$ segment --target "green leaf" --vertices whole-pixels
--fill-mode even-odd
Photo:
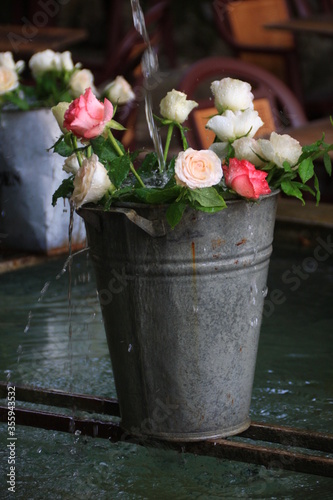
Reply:
[[[119,188],[124,181],[127,177],[129,173],[130,169],[130,158],[126,155],[120,156],[122,157],[117,157],[110,162],[107,166],[108,174],[112,183],[113,183],[116,188]]]
[[[331,159],[328,153],[326,151],[323,156],[323,160],[326,171],[330,177],[332,174],[332,166]]]
[[[207,188],[202,188],[191,190],[187,190],[187,195],[189,200],[196,205],[198,204],[202,207],[210,208],[215,207],[226,208],[226,204],[224,200],[214,187],[209,187]]]
[[[25,95],[22,99],[16,92],[13,92],[9,93],[4,96],[5,100],[6,101],[10,102],[16,106],[18,108],[25,111],[26,110],[30,109],[30,106],[25,97]]]
[[[289,162],[285,161],[284,160],[283,165],[284,171],[290,173],[288,172],[292,172],[291,166],[290,166]]]
[[[101,136],[98,137],[90,141],[94,153],[98,156],[100,161],[105,164],[114,160],[119,157],[118,153],[114,149],[109,141]],[[124,151],[123,146],[122,149]]]
[[[74,151],[72,146],[68,145],[68,144],[65,140],[63,135],[55,144],[53,147],[55,153],[57,153],[62,156],[65,157],[69,157]]]
[[[289,180],[285,181],[284,180],[281,184],[281,188],[284,193],[290,196],[293,196],[301,200],[304,205],[305,203],[302,194],[300,190],[297,186],[293,185],[295,184]]]
[[[126,127],[125,127],[118,122],[112,119],[107,124],[108,127],[117,130],[122,131],[126,130]]]
[[[139,175],[145,174],[150,176],[154,173],[153,172],[158,170],[158,158],[156,153],[155,152],[151,152],[146,155],[138,170]]]
[[[318,205],[321,197],[319,182],[318,178],[316,174],[314,174],[314,186],[316,193],[316,205]]]
[[[135,191],[135,195],[142,201],[151,204],[157,204],[169,202],[175,200],[179,195],[181,191],[181,187],[176,185],[169,188],[137,188]]]
[[[186,202],[182,201],[178,201],[171,204],[168,208],[166,213],[166,217],[168,222],[172,229],[179,223],[181,219],[185,209],[187,205]]]
[[[308,158],[303,160],[300,164],[298,169],[299,175],[303,183],[305,183],[314,176],[314,167],[313,162],[311,158]]]
[[[54,193],[52,199],[52,205],[55,206],[59,198],[67,198],[72,194],[74,190],[74,186],[73,182],[74,176],[71,177],[63,180],[61,184]]]

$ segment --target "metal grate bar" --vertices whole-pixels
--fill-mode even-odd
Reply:
[[[61,391],[49,389],[44,389],[26,386],[15,386],[15,395],[17,401],[31,402],[32,403],[64,408],[68,408],[90,412],[115,416],[120,416],[119,409],[119,405],[117,399],[107,398],[103,398],[94,396],[78,394],[71,394]],[[0,382],[0,399],[5,399],[7,396],[7,384],[3,382]]]
[[[283,426],[262,423],[252,422],[250,428],[243,432],[240,436],[246,438],[257,440],[268,441],[274,443],[278,443],[287,446],[297,447],[320,451],[328,453],[333,453],[333,435]]]
[[[301,472],[333,477],[333,458],[313,455],[291,451],[289,447],[296,447],[328,453],[333,453],[333,436],[326,434],[287,427],[253,422],[248,430],[236,437],[279,444],[289,449],[269,447],[246,442],[240,442],[228,439],[187,443],[167,442],[145,438],[141,439],[128,435],[117,423],[79,418],[58,414],[27,409],[15,408],[16,421],[17,425],[24,425],[65,432],[79,431],[85,435],[109,439],[114,442],[121,440],[133,442],[140,445],[159,446],[175,450],[233,460],[253,463],[270,467],[276,467]],[[116,399],[77,394],[69,394],[62,391],[44,389],[25,386],[15,386],[16,400],[57,407],[67,408],[120,417],[119,405]],[[7,395],[7,386],[6,382],[0,382],[0,398],[5,399]],[[0,418],[4,423],[7,419],[8,407],[0,407]]]
[[[188,443],[178,442],[168,442],[156,440],[135,438],[125,433],[117,423],[95,420],[83,419],[46,412],[15,408],[16,424],[72,433],[79,431],[83,435],[108,439],[113,442],[121,441],[134,443],[140,445],[151,446],[204,456],[226,459],[266,466],[268,468],[278,468],[292,471],[329,477],[333,477],[333,458],[317,456],[283,449],[268,447],[224,439]],[[6,423],[8,407],[0,407],[0,420]]]

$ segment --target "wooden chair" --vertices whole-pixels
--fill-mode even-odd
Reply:
[[[291,4],[284,0],[214,0],[212,4],[215,22],[220,35],[233,51],[234,55],[242,59],[256,64],[270,71],[287,83],[298,96],[302,96],[302,88],[295,44],[292,34],[279,30],[273,30],[265,28],[266,24],[287,19],[291,17]]]
[[[182,78],[178,86],[179,90],[187,94],[187,98],[198,102],[199,106],[190,113],[188,121],[184,124],[190,129],[187,133],[189,145],[197,149],[207,149],[214,139],[214,133],[205,129],[205,125],[210,116],[217,113],[213,103],[210,85],[212,81],[228,77],[236,78],[251,83],[254,99],[254,106],[264,122],[264,126],[258,130],[256,137],[269,135],[273,130],[282,134],[287,127],[297,127],[305,124],[307,120],[302,106],[290,89],[281,81],[267,71],[248,62],[226,57],[210,57],[198,61],[189,67]]]

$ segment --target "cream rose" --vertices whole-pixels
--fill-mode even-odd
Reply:
[[[302,152],[302,148],[300,144],[297,140],[286,134],[282,135],[277,134],[276,132],[272,132],[269,140],[263,139],[258,139],[263,155],[267,160],[271,161],[283,169],[283,162],[286,161],[292,166],[296,165],[297,162]]]
[[[66,102],[60,102],[55,106],[51,108],[51,110],[53,114],[56,119],[59,126],[63,134],[69,133],[68,132],[68,130],[63,126],[65,113],[70,105],[70,103]]]
[[[207,150],[203,150],[199,151],[188,148],[187,150],[178,154],[175,164],[175,176],[177,184],[186,186],[192,189],[214,186],[219,183],[223,175],[221,161],[213,151]]]
[[[9,51],[5,52],[0,53],[0,66],[3,66],[13,70],[17,72],[17,73],[21,73],[24,68],[25,64],[26,63],[22,60],[18,61],[15,63],[13,56],[13,54]]]
[[[177,91],[174,88],[172,91],[168,92],[166,96],[161,100],[160,105],[160,112],[163,117],[181,124],[187,119],[190,112],[199,105],[195,101],[187,100],[186,97],[187,97],[185,93]]]
[[[67,158],[66,159],[63,166],[63,170],[67,173],[76,175],[79,170],[80,167],[79,162],[75,153],[74,153]]]
[[[0,95],[5,94],[13,90],[18,87],[19,83],[17,74],[15,70],[9,68],[4,66],[0,66]]]
[[[87,88],[91,88],[92,92],[97,96],[97,90],[94,85],[94,77],[91,71],[87,69],[83,69],[74,72],[71,77],[69,81],[69,85],[71,94],[74,98],[76,98],[83,94]]]
[[[114,187],[109,178],[105,167],[98,161],[98,157],[94,154],[92,156],[83,160],[82,164],[77,173],[74,180],[74,190],[71,199],[77,208],[86,203],[92,202],[97,203],[106,193],[109,189]]]
[[[247,137],[243,137],[236,140],[232,144],[235,151],[235,157],[240,160],[244,159],[248,161],[257,167],[264,165],[266,163],[260,159],[264,156],[260,146],[259,142],[253,138]]]
[[[226,110],[222,115],[217,115],[213,117],[207,122],[206,127],[215,133],[219,140],[224,141],[232,141],[244,136],[253,137],[257,131],[263,124],[263,123],[257,112],[251,109],[247,109],[244,111],[238,111],[234,112],[230,110]]]
[[[248,108],[253,109],[253,99],[254,97],[251,91],[251,85],[248,83],[237,79],[229,78],[225,78],[220,81],[214,81],[211,85],[211,90],[215,98],[214,103],[219,113],[223,112],[228,109],[233,111],[244,110]]]
[[[113,104],[117,104],[121,105],[131,101],[135,98],[135,94],[132,89],[131,85],[121,76],[117,76],[114,80],[105,87],[103,93]]]

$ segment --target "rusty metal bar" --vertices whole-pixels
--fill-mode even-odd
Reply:
[[[68,408],[102,414],[106,414],[116,416],[120,416],[119,409],[119,405],[117,399],[108,398],[104,398],[79,394],[70,394],[63,391],[37,388],[26,386],[19,386],[15,385],[15,392],[16,400],[57,407]],[[0,382],[0,399],[5,399],[7,396],[7,384],[3,382]]]
[[[113,442],[121,441],[134,443],[139,445],[159,447],[172,450],[199,455],[257,464],[270,468],[278,468],[292,471],[329,477],[333,477],[333,458],[306,454],[283,449],[233,441],[232,438],[188,443],[178,442],[169,442],[147,439],[140,439],[129,435],[116,423],[85,419],[39,411],[15,408],[16,425],[26,425],[46,429],[73,433],[78,430],[83,435],[108,439]],[[6,423],[8,407],[0,407],[0,420]]]
[[[103,398],[94,396],[78,394],[69,394],[62,391],[29,387],[30,386],[15,386],[16,392],[16,400],[52,406],[57,407],[68,408],[101,414],[105,414],[120,417],[119,405],[117,400],[113,398]],[[316,450],[328,453],[333,453],[333,435],[269,424],[252,422],[250,428],[241,434],[240,437],[274,443],[279,443],[286,446],[290,446]],[[4,382],[0,382],[0,398],[5,399],[7,394],[7,384]]]
[[[250,428],[243,432],[240,436],[246,438],[257,440],[268,441],[274,443],[279,443],[286,446],[299,447],[313,450],[317,450],[328,453],[333,453],[333,435],[289,427],[262,423],[252,422]]]
[[[333,453],[333,435],[280,426],[253,422],[248,430],[237,436],[243,439],[249,439],[257,441],[266,441],[279,444],[289,448],[285,449],[270,447],[227,439],[221,439],[214,442],[208,441],[192,443],[169,443],[147,439],[141,440],[125,433],[117,423],[85,419],[45,412],[15,408],[16,424],[25,425],[67,432],[79,431],[83,434],[95,437],[106,438],[114,442],[121,440],[134,442],[141,445],[160,446],[185,452],[259,464],[269,467],[277,467],[285,469],[333,477],[333,458],[329,457],[318,456],[290,451],[291,446],[328,453]],[[118,400],[78,394],[69,394],[62,391],[48,390],[24,386],[16,386],[16,401],[25,401],[39,404],[110,415],[120,416]],[[8,385],[4,382],[0,382],[0,398],[6,399]],[[7,407],[0,407],[0,420],[6,421]]]

